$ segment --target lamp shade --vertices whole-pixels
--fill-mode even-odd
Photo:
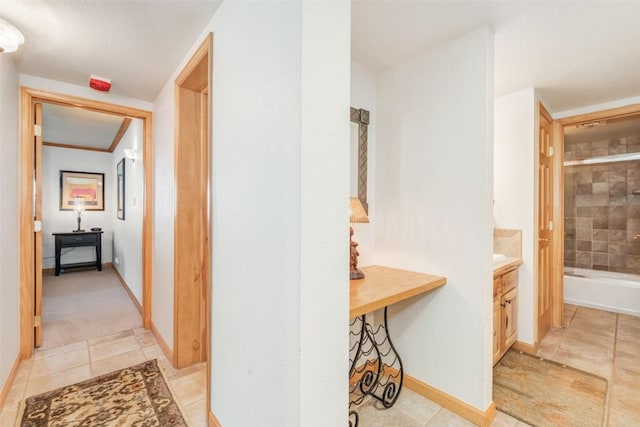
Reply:
[[[369,221],[368,217],[360,200],[356,197],[350,197],[350,218],[349,223],[368,223]]]

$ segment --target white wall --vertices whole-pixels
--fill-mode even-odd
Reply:
[[[174,93],[173,88],[175,75],[165,85],[154,102],[153,112],[154,164],[153,249],[153,288],[151,306],[153,323],[169,347],[173,349],[173,283],[174,271],[173,264],[174,222],[175,202],[174,193],[175,189],[174,160]],[[168,313],[161,316],[156,313]]]
[[[376,79],[374,71],[359,63],[351,60],[351,107],[364,109],[370,111],[370,123],[368,127],[368,171],[367,175],[368,187],[367,201],[369,206],[368,218],[370,222],[366,224],[353,224],[354,232],[354,240],[358,242],[359,257],[358,266],[372,265],[374,252],[375,240],[374,235],[376,216],[375,218],[376,159],[377,116],[376,107]],[[356,172],[356,182],[355,191],[349,192],[353,196],[357,196],[357,166],[357,151],[352,152],[350,160],[352,177]],[[353,137],[357,141],[357,124],[351,122],[352,145],[354,145]]]
[[[446,276],[447,285],[430,293],[390,307],[390,328],[408,374],[481,410],[486,410],[492,400],[492,260],[492,217],[491,212],[493,164],[493,33],[482,28],[416,57],[411,61],[383,70],[378,79],[377,115],[378,119],[376,197],[376,263]]]
[[[349,128],[351,33],[350,1],[318,2],[302,1],[301,118],[300,195],[301,199],[300,272],[299,349],[300,353],[300,414],[295,426],[340,426],[346,423],[348,395],[347,378],[348,366],[349,260],[348,230],[349,204]],[[321,365],[331,367],[327,370],[318,369]]]
[[[19,224],[19,210],[18,179],[19,175],[18,130],[18,76],[16,66],[6,54],[0,54],[0,201],[0,270],[0,391],[4,386],[8,376],[19,352],[19,260],[18,256],[19,240],[18,236]]]
[[[124,149],[135,149],[141,157],[143,141],[143,122],[139,119],[133,119],[127,131],[122,138],[116,149],[111,155],[111,174],[110,185],[112,189],[112,196],[109,201],[112,208],[111,220],[113,229],[113,257],[113,266],[117,269],[140,304],[142,303],[142,238],[144,187],[144,166],[141,158],[135,161],[125,158]],[[125,211],[124,220],[117,219],[117,179],[116,172],[117,164],[124,158],[125,169]]]
[[[302,425],[338,425],[347,419],[348,309],[348,212],[349,3],[338,2],[310,4],[272,1],[266,2],[223,2],[205,31],[214,31],[212,107],[212,346],[211,371],[212,409],[223,425],[297,426]],[[153,320],[167,341],[171,343],[172,320],[158,309],[173,306],[173,89],[175,76],[191,55],[187,54],[154,103],[154,118],[156,185]],[[193,45],[192,51],[201,43],[205,33]],[[317,366],[331,366],[332,370],[321,370]],[[247,411],[245,402],[251,402],[251,410]]]
[[[535,208],[536,144],[537,126],[535,89],[529,89],[501,97],[495,99],[494,150],[494,221],[497,228],[522,229],[522,253],[523,263],[519,268],[518,340],[530,344],[535,343],[535,318],[536,314],[534,297],[535,247]]]
[[[60,211],[60,170],[83,172],[104,173],[104,211],[83,211],[81,218],[81,228],[86,231],[93,227],[99,227],[103,229],[102,242],[102,263],[112,262],[112,218],[114,214],[112,199],[112,183],[114,172],[111,165],[112,157],[110,153],[47,146],[43,146],[42,171],[43,175],[42,186],[42,214],[43,268],[53,268],[55,264],[55,246],[53,233],[60,232],[70,232],[77,228],[77,217],[75,211]],[[95,260],[95,248],[91,247],[80,247],[62,249],[61,263],[85,262]]]

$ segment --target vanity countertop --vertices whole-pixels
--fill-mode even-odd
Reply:
[[[494,277],[499,275],[510,270],[514,267],[520,266],[523,262],[522,258],[513,257],[509,257],[504,260],[500,262],[493,265],[493,269]]]

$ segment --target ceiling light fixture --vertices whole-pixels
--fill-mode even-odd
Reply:
[[[138,152],[136,149],[130,148],[128,148],[123,150],[126,158],[127,158],[135,162],[135,160],[139,158]]]
[[[601,120],[603,121],[595,121],[577,124],[574,126],[577,128],[589,128],[602,126],[607,125],[607,121],[605,120]]]
[[[0,53],[5,52],[13,52],[17,50],[19,46],[23,44],[25,40],[23,34],[15,27],[4,19],[0,18]]]

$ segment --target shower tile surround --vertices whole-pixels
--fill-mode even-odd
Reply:
[[[566,166],[564,170],[565,212],[565,266],[627,273],[640,274],[640,239],[633,238],[640,233],[640,194],[634,194],[634,189],[638,193],[640,189],[640,160],[600,164]],[[640,131],[638,134],[619,138],[601,139],[590,142],[565,143],[565,161],[578,160],[609,155],[640,152]]]

